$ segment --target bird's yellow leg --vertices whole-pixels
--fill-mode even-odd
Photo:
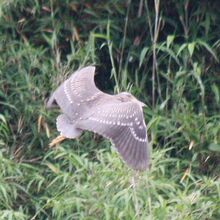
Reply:
[[[64,139],[65,141],[66,137],[62,135],[60,135],[58,136],[50,142],[49,147],[52,148],[63,141]]]

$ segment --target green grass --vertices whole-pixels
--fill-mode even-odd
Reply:
[[[205,219],[219,219],[220,189],[220,100],[219,51],[220,18],[218,8],[218,1],[157,1],[109,1],[82,3],[75,1],[20,1],[13,0],[0,2],[0,219],[110,219]],[[44,104],[46,99],[56,86],[76,68],[95,63],[98,72],[97,85],[106,92],[129,90],[148,105],[144,112],[148,128],[148,134],[152,150],[151,169],[143,173],[135,173],[124,164],[109,142],[88,132],[75,141],[66,140],[55,149],[48,148],[50,141],[58,135],[55,126],[56,111],[47,111]]]

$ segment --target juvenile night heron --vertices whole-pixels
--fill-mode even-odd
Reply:
[[[57,88],[48,101],[47,104],[48,109],[56,104],[61,108],[62,113],[58,116],[56,121],[57,129],[61,134],[67,138],[75,138],[81,135],[83,130],[91,131],[99,134],[110,140],[116,148],[126,163],[132,168],[136,170],[145,170],[149,164],[149,156],[148,141],[142,107],[146,105],[145,104],[136,99],[134,96],[127,92],[123,92],[116,95],[111,95],[104,93],[97,88],[94,81],[95,70],[95,66],[88,66],[75,72]]]

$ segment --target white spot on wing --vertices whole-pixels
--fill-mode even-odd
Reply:
[[[134,128],[132,127],[130,127],[130,130],[132,135],[137,141],[142,142],[146,142],[146,138],[142,138],[138,137],[138,136],[135,132]]]
[[[74,103],[73,102],[71,98],[67,88],[67,82],[69,81],[65,81],[64,84],[64,92],[67,98],[70,103]]]

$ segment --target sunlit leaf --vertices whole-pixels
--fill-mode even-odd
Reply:
[[[175,38],[175,35],[168,35],[167,38],[167,45],[168,49],[173,42]]]
[[[195,46],[195,42],[191,42],[193,43],[190,43],[186,46],[188,46],[188,50],[190,54],[191,58],[194,52]]]

